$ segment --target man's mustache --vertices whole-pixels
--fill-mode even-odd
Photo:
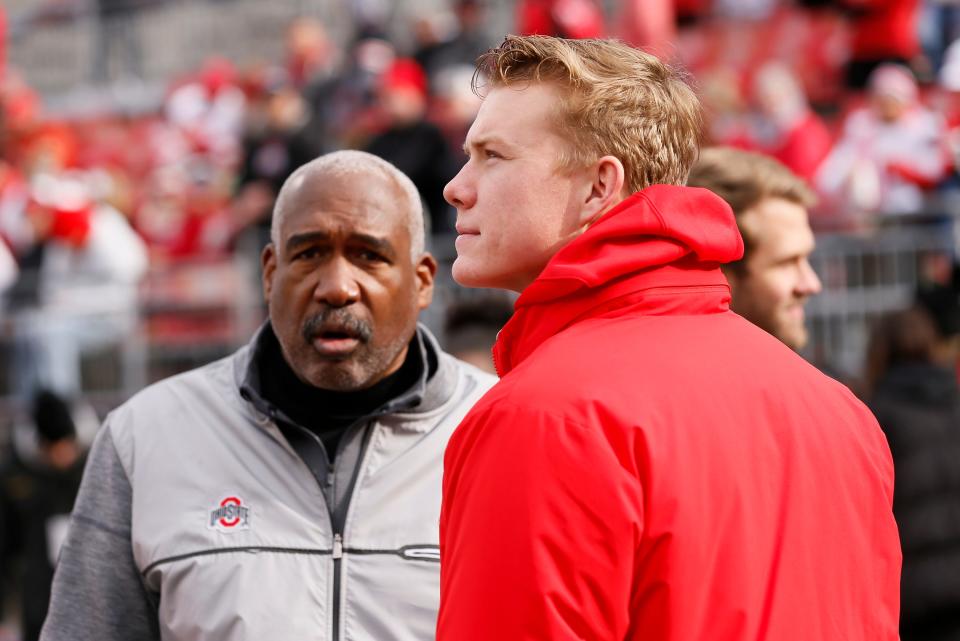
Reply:
[[[307,318],[302,327],[302,336],[306,342],[311,342],[316,338],[325,334],[344,334],[364,342],[369,341],[372,336],[372,328],[368,322],[356,317],[346,310],[338,308],[326,308],[321,312]]]

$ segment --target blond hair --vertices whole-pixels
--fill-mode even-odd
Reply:
[[[730,205],[736,217],[745,244],[744,261],[757,240],[750,237],[740,219],[744,214],[767,199],[779,198],[810,209],[816,202],[816,196],[806,182],[777,160],[761,154],[728,147],[713,147],[704,149],[691,171],[687,182],[688,186],[705,188],[715,193]]]
[[[484,85],[503,86],[526,82],[550,82],[566,90],[557,110],[559,130],[571,139],[570,149],[560,163],[567,168],[587,165],[605,155],[617,157],[624,166],[626,187],[632,192],[659,183],[683,185],[699,151],[702,123],[702,108],[699,100],[680,72],[655,57],[615,40],[574,40],[543,36],[519,36],[509,35],[502,44],[479,57],[473,81],[474,91],[481,95]]]

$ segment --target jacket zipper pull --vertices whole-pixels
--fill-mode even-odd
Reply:
[[[334,535],[332,555],[333,559],[337,560],[341,559],[343,555],[343,551],[342,536],[339,532]]]

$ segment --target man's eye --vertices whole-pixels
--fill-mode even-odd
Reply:
[[[296,253],[293,258],[295,261],[300,260],[308,260],[313,258],[318,255],[318,250],[315,248],[308,248]]]
[[[362,260],[366,262],[387,262],[385,257],[378,253],[374,251],[370,250],[359,250],[356,255]]]
[[[497,152],[493,150],[489,149],[485,150],[485,156],[488,158],[502,158],[502,156]]]

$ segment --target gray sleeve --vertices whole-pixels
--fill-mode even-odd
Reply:
[[[157,616],[158,596],[147,591],[133,558],[131,543],[131,486],[117,453],[109,426],[103,426],[92,447],[72,515],[69,532],[61,551],[53,583],[50,606],[40,641],[135,641],[160,639]]]

